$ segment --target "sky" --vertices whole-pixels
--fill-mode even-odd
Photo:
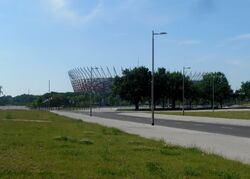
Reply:
[[[231,0],[122,0],[21,0],[0,0],[0,84],[5,95],[36,94],[43,94],[48,92],[48,81],[51,80],[51,90],[60,92],[73,91],[68,76],[68,70],[77,67],[102,66],[115,67],[118,71],[122,68],[133,68],[139,64],[151,68],[151,39],[152,29],[156,32],[167,31],[168,35],[155,37],[155,68],[164,67],[171,71],[180,71],[183,66],[190,66],[192,72],[209,72],[220,71],[225,73],[233,90],[239,89],[242,81],[250,81],[250,25],[249,21],[250,13],[250,0],[244,0],[237,1]]]

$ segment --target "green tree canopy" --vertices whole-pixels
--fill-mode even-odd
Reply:
[[[158,68],[158,70],[155,74],[155,101],[157,102],[161,102],[164,109],[165,103],[165,101],[168,96],[169,98],[170,86],[170,72],[166,71],[166,69],[164,68]]]
[[[121,77],[116,76],[114,80],[113,91],[114,93],[120,96],[121,99],[129,101],[135,105],[135,109],[138,110],[139,108],[139,103],[146,99],[147,98],[149,98],[150,94],[151,74],[148,68],[144,67],[137,67],[131,70],[127,69],[124,70]]]
[[[225,100],[229,98],[232,94],[232,91],[227,79],[224,73],[219,72],[215,72],[213,73],[207,73],[207,74],[203,76],[203,78],[200,83],[200,86],[202,93],[203,98],[211,101],[211,105],[212,105],[213,95],[213,85],[214,87],[214,95],[215,101],[219,103],[221,107],[224,103]]]
[[[169,95],[172,102],[172,108],[175,109],[176,105],[176,100],[181,100],[182,92],[182,82],[183,78],[182,77],[182,73],[178,72],[172,72],[170,75],[170,86]]]
[[[249,100],[250,100],[250,81],[245,81],[247,82],[242,82],[241,87],[239,91],[240,91],[240,93],[244,99]]]

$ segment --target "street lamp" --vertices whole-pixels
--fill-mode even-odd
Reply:
[[[213,73],[212,80],[213,78],[212,85],[212,94],[213,92],[212,97],[213,98],[212,101],[213,99],[212,106],[212,110],[214,113],[214,103],[215,93],[214,95],[215,91],[215,82],[213,81],[215,81],[214,77],[215,78]]]
[[[92,100],[93,86],[93,70],[98,69],[97,67],[91,67],[91,68],[90,72],[91,70],[90,78],[90,116],[92,116]]]
[[[0,86],[0,95],[3,94],[2,90],[2,86]]]
[[[184,112],[185,108],[184,110],[185,100],[185,70],[190,69],[192,68],[190,67],[183,67],[183,93],[182,98],[183,96],[182,105],[182,113],[184,116]]]
[[[51,83],[49,79],[48,84],[48,91],[50,97],[51,87]],[[50,98],[49,96],[48,106],[48,110],[50,110],[51,102],[50,103]]]
[[[154,109],[155,105],[154,100],[154,36],[157,35],[165,35],[168,33],[164,32],[156,33],[153,31],[152,32],[152,74],[151,89],[151,104],[152,120],[152,125],[154,125]]]

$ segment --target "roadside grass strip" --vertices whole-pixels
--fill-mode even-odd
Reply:
[[[239,162],[225,159],[219,156],[206,153],[195,148],[184,148],[165,143],[162,141],[152,140],[125,133],[117,129],[104,127],[96,124],[92,124],[56,115],[48,112],[40,111],[23,111],[7,110],[0,112],[0,178],[108,178],[202,178],[250,178],[250,165],[243,164]],[[31,121],[51,121],[49,122],[26,122],[26,120]],[[22,119],[17,122],[12,119]]]

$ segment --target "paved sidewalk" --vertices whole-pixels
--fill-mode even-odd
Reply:
[[[162,139],[168,143],[170,143],[187,147],[196,147],[209,153],[212,153],[220,155],[226,158],[241,161],[241,162],[250,164],[250,138],[239,137],[217,134],[208,133],[204,132],[200,132],[189,130],[158,126],[152,126],[145,124],[107,119],[96,117],[90,117],[86,115],[78,113],[62,111],[52,111],[58,114],[76,119],[80,119],[87,122],[95,123],[106,126],[110,127],[114,127],[124,131],[128,133],[135,134],[148,138]]]

